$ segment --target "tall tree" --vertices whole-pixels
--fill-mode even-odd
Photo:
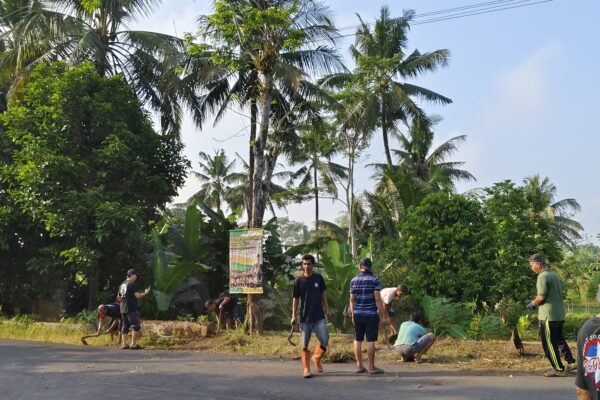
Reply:
[[[256,95],[258,129],[255,140],[251,144],[253,157],[251,187],[250,227],[261,227],[266,205],[266,194],[278,153],[272,154],[270,144],[275,130],[271,123],[273,103],[281,103],[284,99],[274,96],[274,89],[279,83],[288,97],[304,97],[314,89],[305,83],[309,81],[307,73],[331,72],[342,67],[337,52],[333,48],[318,45],[319,41],[332,41],[336,31],[330,20],[327,7],[320,3],[308,0],[237,0],[233,1],[217,0],[214,4],[214,13],[203,18],[203,30],[206,37],[214,44],[211,59],[220,65],[226,65],[236,71],[251,70],[257,75]],[[207,45],[203,45],[195,50],[205,50]],[[298,110],[289,110],[293,113]]]
[[[442,190],[450,191],[454,190],[454,183],[459,180],[475,180],[474,176],[467,171],[460,168],[464,163],[460,162],[448,161],[448,157],[454,154],[458,144],[467,138],[463,135],[452,138],[433,149],[434,133],[431,128],[431,121],[425,124],[417,120],[413,120],[408,134],[399,134],[401,148],[393,151],[397,156],[398,162],[390,168],[387,164],[374,164],[376,171],[375,176],[378,180],[374,194],[367,193],[367,198],[369,202],[374,220],[379,222],[379,233],[394,236],[398,233],[397,226],[409,207],[418,205],[426,195]]]
[[[4,32],[3,39],[5,50],[0,57],[0,66],[4,72],[13,75],[15,89],[26,82],[29,71],[41,62],[53,60],[66,60],[71,65],[77,66],[86,61],[92,62],[99,76],[111,76],[122,74],[141,99],[160,113],[163,130],[177,132],[182,114],[181,103],[193,109],[198,105],[195,96],[201,82],[193,79],[181,79],[178,68],[186,63],[185,42],[173,36],[154,32],[131,30],[128,25],[140,18],[148,16],[161,0],[2,0],[0,5],[0,25]]]
[[[577,241],[581,240],[582,225],[571,217],[575,214],[573,213],[579,212],[581,208],[578,202],[573,198],[558,200],[556,198],[557,187],[551,183],[548,177],[542,178],[537,174],[524,179],[525,193],[528,200],[533,206],[532,211],[536,217],[544,217],[550,219],[554,234],[560,244],[573,248],[577,245]]]
[[[318,235],[319,229],[319,202],[320,194],[325,193],[334,196],[334,198],[338,198],[338,192],[336,181],[347,177],[346,168],[332,161],[332,157],[337,153],[337,149],[334,137],[328,134],[325,126],[312,126],[303,128],[303,133],[301,137],[301,144],[296,153],[289,158],[292,165],[303,164],[299,169],[292,174],[291,179],[291,183],[298,186],[300,191],[307,191],[312,193],[310,197],[314,198],[315,204],[315,230]]]
[[[410,174],[426,192],[431,192],[444,189],[450,191],[454,189],[454,182],[462,180],[467,181],[476,180],[474,176],[465,170],[459,168],[465,163],[446,160],[456,152],[458,144],[466,140],[466,135],[456,136],[433,148],[434,133],[431,128],[429,123],[425,124],[418,120],[413,120],[408,135],[400,134],[399,137],[401,148],[393,151],[398,159],[397,165],[406,173]]]
[[[91,309],[97,305],[101,282],[109,282],[115,273],[122,279],[123,265],[142,264],[144,259],[144,231],[183,183],[188,163],[181,154],[182,146],[172,135],[159,135],[152,129],[152,124],[132,90],[121,77],[105,78],[98,75],[91,64],[69,70],[64,63],[37,66],[22,94],[22,100],[11,103],[2,118],[8,137],[15,148],[10,165],[15,181],[8,193],[33,220],[42,224],[50,236],[62,245],[60,255],[65,263],[74,264],[87,280],[89,289],[88,305]]]
[[[232,170],[235,168],[236,160],[229,161],[223,149],[220,149],[212,156],[204,152],[199,152],[200,162],[200,172],[193,172],[194,176],[199,179],[202,184],[201,189],[195,195],[207,205],[219,211],[225,199],[229,194],[232,184],[234,184],[239,175]]]
[[[389,142],[389,133],[395,130],[397,122],[401,121],[407,124],[412,118],[427,124],[427,116],[413,99],[418,98],[440,104],[452,103],[450,99],[431,90],[406,82],[448,64],[449,51],[444,49],[422,54],[417,50],[407,53],[408,31],[415,11],[409,10],[404,12],[402,17],[392,18],[387,7],[383,6],[373,28],[358,15],[360,24],[356,32],[355,43],[349,48],[357,67],[352,73],[344,73],[332,74],[321,82],[327,88],[342,88],[350,85],[362,88],[369,101],[369,107],[378,114],[378,125],[382,132],[386,162],[389,167],[393,165]]]
[[[335,94],[336,106],[333,110],[333,124],[338,128],[336,133],[341,151],[347,161],[347,172],[346,179],[340,179],[339,181],[345,192],[345,203],[347,210],[347,219],[348,231],[347,240],[353,258],[357,255],[355,236],[355,210],[361,210],[360,203],[355,199],[354,186],[354,175],[355,167],[362,153],[368,146],[369,141],[375,127],[376,114],[369,114],[370,108],[364,99],[368,97],[358,87],[351,90],[346,89]]]

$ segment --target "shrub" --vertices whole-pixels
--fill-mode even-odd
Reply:
[[[468,337],[468,330],[473,319],[474,315],[474,305],[462,303],[454,303],[445,298],[436,298],[426,295],[423,297],[423,306],[427,320],[428,320],[432,329],[436,335],[442,336],[447,335],[455,338],[464,339]]]

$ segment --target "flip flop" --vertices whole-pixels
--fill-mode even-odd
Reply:
[[[368,371],[368,374],[371,375],[380,374],[384,374],[385,372],[385,371],[379,368],[376,369],[372,371]]]
[[[120,348],[123,350],[125,350],[130,348],[130,346],[129,345],[125,345]]]
[[[134,345],[136,346],[130,346],[129,349],[132,350],[139,350],[143,349],[143,347],[138,345]]]
[[[360,368],[359,368],[354,372],[357,373],[365,373],[367,371],[366,368],[362,367]]]

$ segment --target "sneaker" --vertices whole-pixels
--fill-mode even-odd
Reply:
[[[568,377],[569,375],[567,371],[559,371],[551,370],[544,373],[545,378],[546,377]]]

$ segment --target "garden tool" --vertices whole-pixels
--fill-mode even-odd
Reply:
[[[287,339],[288,343],[293,346],[296,346],[296,344],[291,340],[293,336],[294,329],[294,325],[292,325],[288,336]]]

